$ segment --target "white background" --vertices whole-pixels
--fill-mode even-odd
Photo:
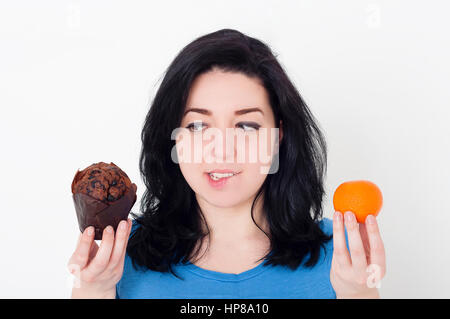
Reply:
[[[317,1],[78,1],[10,1],[0,3],[0,106],[1,165],[0,298],[68,298],[70,294],[67,262],[74,248],[79,233],[70,190],[71,181],[76,171],[98,161],[112,161],[125,170],[138,187],[138,199],[132,211],[137,211],[143,188],[138,169],[141,128],[151,100],[169,63],[182,48],[197,37],[222,28],[234,28],[269,44],[317,118],[327,139],[329,153],[324,216],[332,217],[332,194],[339,184],[347,180],[368,179],[380,186],[384,196],[384,205],[378,217],[387,253],[387,274],[380,287],[381,298],[449,298],[450,275],[448,271],[450,260],[448,229],[450,225],[450,173],[448,167],[450,148],[449,76],[450,72],[449,3],[444,1]]]

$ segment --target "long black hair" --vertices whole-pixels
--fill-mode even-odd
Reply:
[[[259,40],[232,29],[223,29],[197,38],[182,49],[169,66],[152,102],[142,130],[142,148],[140,156],[140,171],[146,189],[141,200],[141,214],[132,214],[138,226],[130,237],[127,250],[135,268],[139,266],[156,271],[175,273],[172,266],[181,262],[185,264],[198,254],[200,246],[194,251],[196,244],[210,233],[203,231],[201,220],[205,221],[193,191],[185,180],[177,163],[172,160],[171,151],[176,142],[171,137],[172,131],[180,125],[191,85],[197,76],[215,67],[227,72],[237,72],[260,79],[268,93],[277,128],[282,119],[283,136],[279,148],[279,167],[276,173],[268,174],[255,198],[250,212],[253,220],[253,207],[258,197],[263,194],[263,208],[270,230],[270,252],[260,259],[265,259],[264,265],[285,265],[294,270],[308,258],[303,266],[312,268],[318,261],[321,247],[332,238],[323,232],[318,224],[322,216],[322,198],[324,194],[323,180],[326,169],[327,153],[325,140],[314,117],[268,46]]]

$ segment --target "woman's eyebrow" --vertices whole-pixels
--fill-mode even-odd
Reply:
[[[257,107],[253,107],[253,108],[242,109],[237,111],[235,111],[235,115],[242,115],[247,113],[256,112],[260,112],[263,116],[264,114],[264,113],[261,109]]]
[[[209,116],[213,115],[212,114],[212,112],[210,110],[201,108],[189,108],[184,112],[183,116],[184,116],[189,112],[195,112]],[[252,107],[254,108],[248,108],[235,111],[235,115],[241,115],[253,112],[260,112],[263,116],[264,114],[264,113],[261,109],[257,107]]]

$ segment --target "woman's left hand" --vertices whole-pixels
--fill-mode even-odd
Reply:
[[[339,212],[335,212],[333,218],[333,252],[331,269],[330,274],[330,280],[338,298],[379,298],[378,288],[380,280],[384,277],[386,269],[384,244],[381,238],[376,218],[372,215],[368,216],[364,224],[359,224],[352,212],[346,212],[344,216]],[[345,228],[347,229],[348,243],[350,250],[350,255],[346,245],[345,232]]]

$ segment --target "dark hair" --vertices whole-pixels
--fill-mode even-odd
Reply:
[[[205,220],[196,200],[194,193],[184,178],[178,164],[172,160],[171,151],[176,142],[171,137],[172,131],[180,125],[191,85],[197,76],[216,67],[226,72],[239,72],[253,78],[259,78],[268,92],[277,127],[282,119],[283,135],[279,148],[279,167],[276,173],[268,174],[252,204],[251,215],[254,222],[253,209],[256,199],[263,193],[263,208],[270,230],[270,252],[263,257],[265,265],[284,265],[296,270],[309,254],[305,267],[312,267],[317,263],[321,248],[333,237],[324,233],[318,223],[322,216],[322,198],[324,194],[323,180],[327,157],[325,140],[309,109],[268,46],[259,40],[232,29],[223,29],[200,37],[184,47],[169,66],[147,114],[141,135],[142,147],[140,158],[140,171],[146,189],[141,201],[141,215],[131,213],[139,226],[130,236],[127,252],[137,270],[137,265],[156,271],[176,273],[171,266],[180,262],[184,264],[199,253],[200,244],[194,253],[195,244],[210,233],[202,231],[201,218]]]

